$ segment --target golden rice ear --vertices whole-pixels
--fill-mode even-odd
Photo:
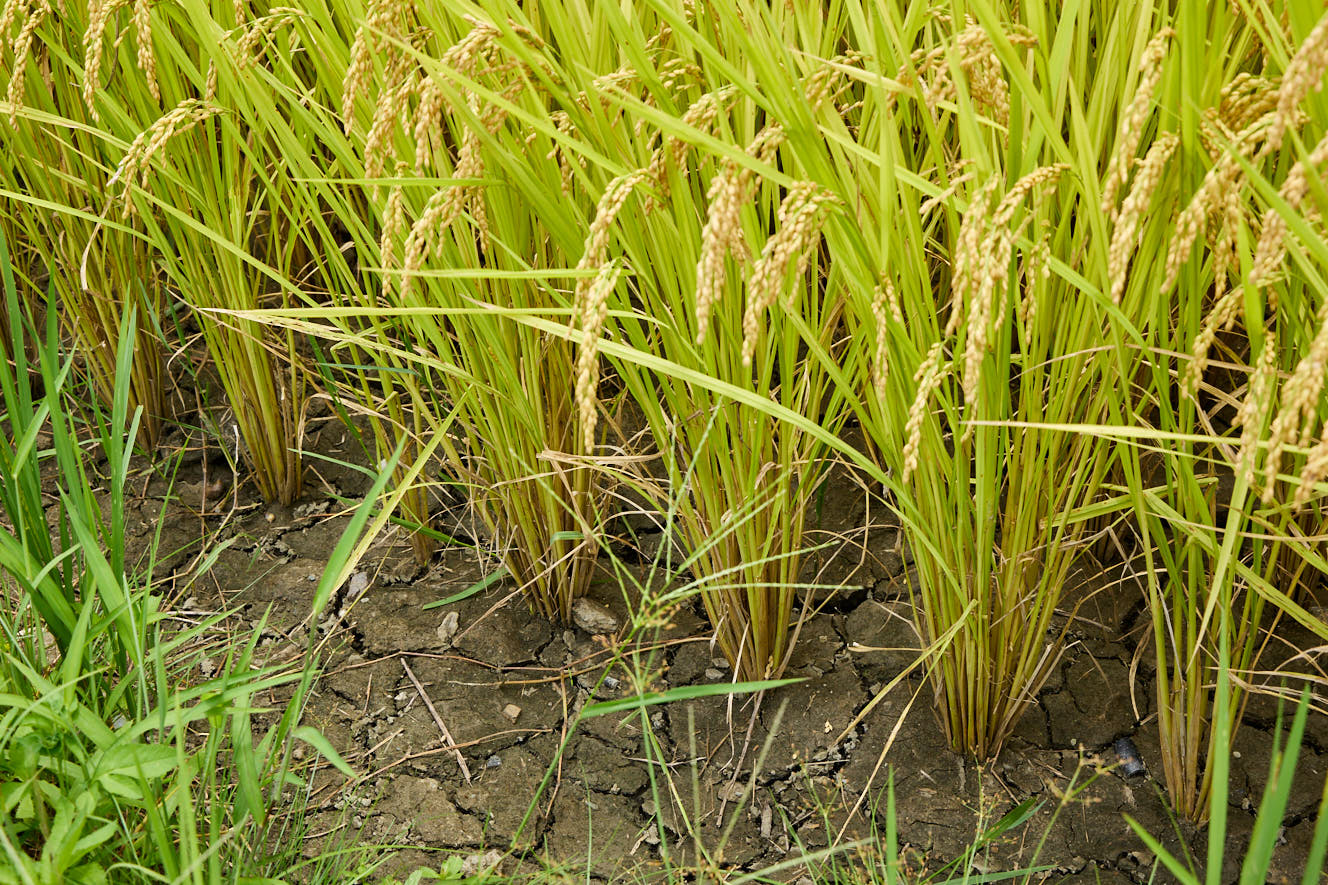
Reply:
[[[932,346],[914,376],[918,386],[914,400],[910,408],[905,430],[906,443],[902,453],[903,466],[902,481],[907,482],[912,474],[917,469],[923,423],[928,412],[928,404],[932,395],[941,385],[949,371],[949,364],[942,366],[942,341],[937,341]]]
[[[1278,350],[1275,335],[1265,336],[1263,349],[1251,374],[1246,394],[1240,405],[1233,423],[1242,428],[1241,441],[1235,468],[1237,476],[1241,477],[1251,487],[1255,480],[1257,456],[1260,436],[1267,411],[1271,407],[1275,391]]]
[[[1328,16],[1323,16],[1286,66],[1277,94],[1277,104],[1260,157],[1280,150],[1286,131],[1294,125],[1300,103],[1313,91],[1321,89],[1325,72],[1328,68]]]
[[[1305,465],[1299,478],[1299,483],[1294,500],[1296,507],[1303,507],[1308,503],[1315,491],[1315,486],[1328,478],[1328,426],[1324,430],[1319,441],[1310,452]]]
[[[1328,305],[1319,312],[1319,328],[1307,354],[1303,357],[1282,389],[1278,411],[1269,430],[1268,453],[1265,469],[1264,500],[1271,502],[1283,454],[1287,445],[1308,446],[1318,425],[1318,407],[1328,371]],[[1261,405],[1256,401],[1251,408]]]
[[[6,101],[9,106],[9,120],[11,125],[15,125],[20,111],[24,106],[26,73],[36,30],[52,11],[47,0],[36,0],[25,5],[26,18],[12,46],[14,61],[6,91]],[[20,9],[19,0],[13,0],[5,7],[0,25],[0,38],[6,37]]]
[[[380,240],[380,256],[379,260],[382,271],[381,296],[386,304],[391,292],[391,272],[396,262],[396,242],[405,226],[405,190],[403,184],[399,183],[391,187],[382,218]],[[407,167],[404,162],[398,162],[395,173],[398,178],[405,174]]]
[[[140,187],[145,187],[150,172],[153,159],[164,151],[168,143],[176,136],[190,130],[199,123],[223,113],[223,109],[207,101],[191,98],[183,101],[170,111],[158,118],[151,126],[139,133],[126,151],[108,184],[113,185],[118,182],[122,185],[122,216],[127,220],[133,213],[132,188],[135,184]]]
[[[763,314],[778,298],[791,263],[796,259],[796,276],[803,274],[811,257],[810,248],[818,238],[826,209],[836,201],[834,197],[814,182],[802,181],[791,184],[778,210],[776,232],[767,240],[760,257],[755,264],[748,281],[747,302],[743,320],[742,364],[751,366],[760,332],[759,324]]]
[[[575,396],[581,429],[581,440],[584,452],[588,454],[594,451],[598,417],[598,352],[603,329],[608,313],[608,298],[615,287],[622,268],[616,263],[603,266],[586,293],[584,302],[580,306],[580,322],[584,337],[577,357]]]
[[[1266,286],[1271,282],[1280,268],[1286,255],[1288,228],[1283,216],[1274,208],[1270,208],[1264,213],[1262,228],[1249,279],[1256,286]],[[1279,189],[1279,194],[1294,212],[1299,210],[1309,190],[1311,175],[1328,160],[1328,134],[1325,134],[1306,157],[1295,164]]]
[[[375,0],[369,4],[366,17],[355,33],[350,52],[350,60],[343,83],[341,106],[341,117],[345,134],[349,135],[354,123],[354,105],[359,98],[367,93],[373,77],[373,56],[386,45],[389,54],[387,67],[391,69],[391,62],[397,50],[391,46],[389,38],[400,38],[402,34],[400,26],[401,14],[410,5],[399,0]],[[242,15],[237,10],[237,20]]]
[[[718,299],[726,280],[725,257],[732,254],[741,264],[750,258],[741,223],[741,208],[752,199],[755,186],[753,171],[730,160],[724,163],[711,184],[707,194],[707,220],[702,232],[700,257],[698,261],[695,310],[698,332],[696,341],[699,346],[705,339],[713,306]],[[764,163],[769,163],[785,140],[784,130],[777,122],[764,127],[746,148],[746,153]]]
[[[574,324],[578,324],[584,334],[576,365],[576,388],[575,395],[582,432],[581,439],[585,453],[593,452],[598,418],[597,400],[599,343],[608,310],[608,298],[616,283],[622,269],[615,264],[605,264],[610,230],[626,200],[638,183],[648,179],[648,170],[636,170],[614,179],[607,187],[598,204],[583,247],[583,254],[576,268],[580,271],[599,270],[593,279],[583,275],[577,278],[575,294]]]
[[[718,300],[726,280],[725,258],[730,254],[746,256],[746,245],[741,225],[740,211],[746,192],[745,172],[731,162],[726,162],[710,183],[707,195],[708,209],[706,222],[702,230],[700,256],[697,266],[695,313],[697,332],[696,342],[699,347],[705,339],[714,305]]]
[[[133,21],[137,51],[137,61],[146,78],[146,83],[149,93],[156,102],[162,99],[156,73],[156,60],[152,40],[151,7],[149,0],[133,0]]]
[[[873,388],[877,396],[882,399],[886,396],[888,375],[889,325],[892,320],[897,325],[903,325],[904,319],[898,293],[892,280],[884,274],[880,283],[873,294],[871,309],[876,336],[876,344],[871,370]]]
[[[1113,221],[1118,210],[1116,205],[1119,193],[1125,184],[1142,136],[1145,122],[1150,112],[1153,96],[1160,81],[1163,69],[1162,63],[1170,40],[1176,33],[1168,28],[1156,34],[1144,49],[1139,66],[1140,81],[1135,93],[1121,118],[1115,150],[1112,155],[1102,193],[1102,204]]]
[[[1128,196],[1123,203],[1118,214],[1108,252],[1108,276],[1111,282],[1110,296],[1113,303],[1119,305],[1125,289],[1131,259],[1138,245],[1140,223],[1157,187],[1161,182],[1166,166],[1179,143],[1179,138],[1173,133],[1164,133],[1157,138],[1141,163]]]
[[[669,192],[669,168],[673,168],[681,178],[687,175],[686,157],[691,144],[673,136],[667,136],[661,146],[654,151],[651,162],[647,168],[648,176],[661,195],[667,196]],[[705,132],[710,131],[719,115],[731,103],[737,92],[736,88],[730,85],[704,94],[689,106],[682,119],[683,125]],[[655,196],[647,196],[645,207],[648,211],[654,211],[658,206]]]

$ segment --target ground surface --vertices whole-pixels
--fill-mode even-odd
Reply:
[[[315,629],[327,668],[304,712],[361,774],[350,782],[325,765],[314,777],[311,855],[342,837],[408,845],[386,869],[395,873],[441,863],[438,848],[473,856],[514,845],[529,851],[504,858],[505,869],[543,864],[589,868],[596,877],[696,861],[697,847],[717,866],[752,871],[883,831],[886,778],[893,775],[900,837],[911,869],[938,872],[1012,809],[1032,799],[1031,817],[981,850],[971,867],[992,872],[1047,865],[1051,882],[1147,882],[1153,859],[1122,818],[1128,813],[1175,851],[1198,834],[1172,822],[1153,773],[1127,780],[1114,770],[1113,740],[1132,737],[1146,765],[1159,766],[1149,648],[1138,649],[1143,625],[1137,587],[1117,569],[1085,568],[1076,592],[1092,592],[1064,659],[1004,753],[983,766],[949,753],[921,679],[909,676],[837,744],[836,740],[879,691],[912,663],[917,643],[907,619],[908,562],[880,508],[868,514],[860,487],[840,476],[829,489],[818,523],[837,543],[808,566],[808,578],[840,587],[805,624],[788,673],[806,680],[762,697],[708,698],[576,721],[587,702],[625,697],[643,670],[653,671],[652,689],[727,682],[732,674],[708,643],[698,605],[678,610],[666,629],[638,636],[635,661],[614,658],[615,638],[627,628],[633,598],[606,569],[578,626],[556,626],[530,614],[507,582],[445,607],[425,607],[471,587],[495,566],[468,546],[444,549],[427,568],[416,568],[403,535],[389,531],[374,548]],[[267,660],[293,658],[306,648],[309,608],[318,577],[347,520],[342,502],[364,494],[369,480],[351,468],[314,460],[306,497],[293,509],[262,506],[244,484],[238,490],[216,453],[185,455],[170,501],[165,480],[144,477],[136,527],[141,540],[162,525],[157,575],[193,610],[234,609],[241,631],[260,625]],[[1298,882],[1328,761],[1328,723],[1314,716],[1275,866],[1278,876]],[[1274,704],[1256,699],[1237,745],[1228,856],[1234,863],[1251,827],[1271,749]],[[339,422],[315,422],[310,447],[331,458],[365,460]],[[617,551],[637,578],[646,572],[641,560],[664,545],[644,534]],[[667,767],[646,763],[645,727]],[[200,538],[227,545],[213,557],[200,557]],[[789,865],[776,877],[797,881],[806,866]]]

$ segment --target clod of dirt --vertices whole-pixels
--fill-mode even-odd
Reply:
[[[506,842],[515,837],[547,770],[547,761],[558,747],[550,739],[535,739],[527,745],[513,747],[502,752],[502,765],[477,772],[472,784],[458,787],[455,797],[457,806],[476,815],[493,843]],[[540,815],[535,811],[515,847],[531,847],[539,831]]]
[[[921,645],[911,619],[911,607],[906,602],[880,602],[868,599],[844,618],[843,633],[852,640],[848,647],[854,664],[868,684],[884,684],[915,663],[921,652]]]
[[[446,797],[438,781],[431,778],[400,776],[393,781],[376,809],[379,814],[375,827],[382,837],[393,838],[412,837],[420,843],[432,846],[457,847],[479,844],[484,833],[477,819],[461,813]]]
[[[605,606],[586,597],[580,597],[574,601],[572,608],[572,615],[574,623],[580,628],[590,634],[611,634],[616,633],[620,625],[618,618]]]
[[[867,697],[853,668],[846,663],[824,677],[799,686],[791,686],[773,693],[763,704],[761,714],[767,728],[774,729],[776,713],[786,698],[788,703],[777,731],[772,736],[770,749],[765,761],[765,770],[774,771],[813,761],[824,761],[834,754],[836,740],[852,720],[855,713],[866,702]]]
[[[646,848],[642,838],[645,827],[636,814],[635,802],[627,797],[587,792],[578,785],[568,784],[559,792],[553,807],[554,821],[546,837],[546,848],[552,858],[578,857],[586,861],[595,875],[617,878],[634,866],[653,858],[654,852]]]

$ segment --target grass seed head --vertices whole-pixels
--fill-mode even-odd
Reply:
[[[1175,32],[1168,27],[1155,35],[1142,52],[1139,69],[1140,79],[1134,95],[1122,115],[1115,149],[1110,160],[1101,202],[1111,217],[1115,216],[1118,194],[1125,184],[1142,136],[1144,124],[1150,112],[1154,93],[1160,81],[1163,70],[1163,62],[1169,43]]]

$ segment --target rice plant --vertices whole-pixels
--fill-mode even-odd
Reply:
[[[1315,0],[1039,4],[998,2],[771,4],[734,0],[551,4],[316,1],[298,9],[193,1],[54,7],[11,0],[0,15],[1,132],[0,231],[20,238],[32,299],[45,264],[57,309],[110,413],[141,409],[148,438],[164,416],[160,346],[152,319],[166,296],[193,308],[234,410],[234,425],[264,498],[291,502],[301,491],[300,438],[316,335],[320,376],[373,421],[379,457],[402,450],[397,492],[419,561],[427,562],[438,487],[461,488],[498,555],[535,610],[563,622],[591,579],[619,480],[646,495],[678,534],[720,647],[744,681],[778,676],[797,636],[805,523],[831,456],[853,461],[897,513],[917,569],[911,593],[943,727],[957,752],[995,756],[1056,665],[1082,596],[1067,584],[1077,559],[1106,524],[1138,562],[1149,610],[1167,784],[1178,811],[1199,821],[1211,809],[1226,747],[1278,617],[1328,635],[1306,601],[1323,574],[1328,482],[1324,196],[1328,18]],[[50,633],[67,646],[79,630],[67,585],[42,600]],[[136,655],[142,626],[125,630],[121,657]],[[842,440],[849,421],[866,433],[862,452]]]
[[[66,332],[74,339],[90,382],[108,406],[116,386],[116,359],[121,318],[132,309],[138,313],[130,378],[131,403],[145,410],[140,440],[148,449],[155,445],[167,417],[163,344],[152,323],[161,306],[162,284],[138,231],[102,214],[117,158],[124,147],[117,130],[105,128],[85,100],[83,71],[94,63],[134,67],[135,47],[132,40],[106,54],[84,34],[91,25],[89,10],[79,3],[56,14],[48,3],[7,3],[0,19],[0,81],[7,85],[0,111],[0,136],[7,148],[0,155],[0,213],[6,238],[27,248],[13,250],[19,281],[28,280],[33,273],[49,278],[54,310]],[[142,30],[136,31],[137,41],[146,39]]]

